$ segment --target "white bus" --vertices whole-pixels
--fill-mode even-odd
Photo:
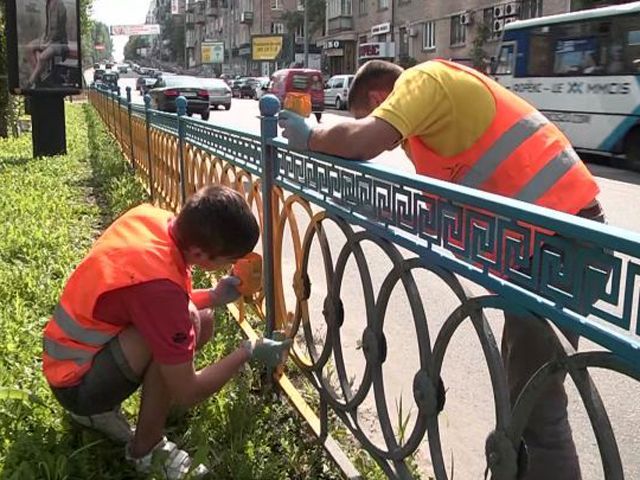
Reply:
[[[530,102],[563,130],[576,149],[614,156],[622,159],[627,167],[640,170],[640,2],[512,22],[505,20],[502,42],[493,69],[495,79]]]

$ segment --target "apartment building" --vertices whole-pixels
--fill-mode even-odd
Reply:
[[[516,19],[523,19],[566,12],[570,11],[571,0],[519,0],[507,2],[498,2],[490,0],[327,0],[326,29],[327,34],[318,41],[323,48],[322,61],[323,70],[330,75],[355,72],[358,66],[368,60],[377,58],[389,60],[407,66],[435,58],[447,58],[469,64],[477,63],[478,49],[474,50],[474,39],[481,35],[485,39],[479,47],[487,54],[487,60],[495,51],[504,25]]]
[[[300,26],[296,31],[287,31],[284,12],[303,11],[303,0],[187,0],[185,19],[185,42],[187,67],[210,70],[212,74],[226,73],[236,75],[268,75],[276,69],[286,66],[293,62],[302,61],[304,33]],[[267,34],[286,35],[286,54],[279,62],[253,62],[251,58],[251,36]],[[225,62],[221,65],[202,65],[201,47],[203,42],[223,42],[225,46]],[[311,37],[309,52],[310,66],[320,67],[321,49],[315,42],[325,32],[318,32]]]

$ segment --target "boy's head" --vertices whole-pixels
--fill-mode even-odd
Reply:
[[[348,100],[349,109],[352,115],[357,119],[362,118],[367,116],[388,97],[394,87],[395,82],[404,70],[403,68],[390,62],[379,60],[371,60],[360,67],[355,76],[349,91]]]
[[[249,206],[241,194],[230,188],[218,185],[211,185],[202,188],[190,196],[175,219],[173,232],[178,246],[183,253],[188,264],[198,266],[206,270],[215,270],[221,268],[252,251],[258,241],[260,230],[257,222]]]

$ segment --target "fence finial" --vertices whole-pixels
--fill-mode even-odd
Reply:
[[[262,116],[269,117],[276,116],[281,109],[281,105],[279,99],[275,95],[271,94],[267,94],[260,98],[259,106],[260,112]]]
[[[180,117],[186,115],[187,111],[187,99],[183,96],[179,96],[176,100],[177,113]]]

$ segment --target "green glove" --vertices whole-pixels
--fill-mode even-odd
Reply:
[[[264,338],[253,341],[247,339],[243,345],[249,351],[251,360],[255,360],[263,364],[268,367],[273,368],[282,363],[283,353],[289,348],[292,343],[292,339],[286,339],[282,341],[272,340],[268,338]]]

